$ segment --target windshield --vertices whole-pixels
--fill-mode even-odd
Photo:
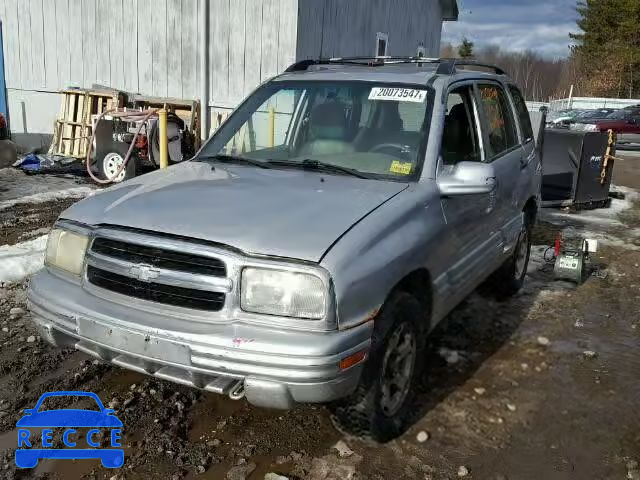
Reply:
[[[612,113],[605,118],[612,119],[625,119],[629,116],[629,112],[623,109],[612,112]]]
[[[584,112],[577,117],[581,119],[600,118],[604,117],[612,112],[606,110],[592,110]]]
[[[231,161],[236,157],[253,166],[257,160],[272,168],[305,168],[321,166],[334,174],[360,173],[364,176],[406,180],[412,178],[420,169],[426,146],[427,123],[426,118],[431,95],[429,90],[413,86],[397,86],[351,82],[310,82],[282,83],[274,82],[257,91],[246,101],[209,141],[195,160],[210,158]]]

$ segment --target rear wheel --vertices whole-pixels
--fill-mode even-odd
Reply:
[[[332,404],[330,408],[334,425],[340,430],[353,435],[368,437],[380,442],[391,440],[401,434],[405,429],[410,416],[413,401],[415,380],[419,375],[422,363],[420,357],[423,343],[420,332],[420,320],[424,317],[420,303],[413,296],[399,291],[390,298],[376,322],[377,326],[372,338],[372,346],[358,386],[353,394]]]
[[[500,297],[507,297],[515,295],[522,287],[524,283],[529,263],[531,246],[531,227],[527,222],[520,233],[512,255],[491,277],[491,284]]]

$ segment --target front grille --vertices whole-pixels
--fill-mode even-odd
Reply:
[[[93,242],[91,250],[96,253],[135,264],[143,264],[170,270],[220,277],[226,277],[226,266],[220,259],[193,255],[191,254],[124,242],[107,238],[96,238]]]
[[[101,288],[125,295],[145,300],[187,308],[208,311],[220,311],[223,307],[225,299],[224,293],[171,286],[152,282],[148,283],[100,269],[89,265],[87,269],[87,278],[89,282]]]

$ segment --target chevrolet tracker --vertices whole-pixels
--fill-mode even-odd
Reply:
[[[530,119],[521,92],[500,68],[489,66],[466,67],[454,61],[419,58],[357,58],[299,62],[252,93],[190,161],[119,184],[80,202],[63,212],[49,237],[44,270],[32,279],[28,295],[33,319],[48,342],[75,348],[122,367],[271,408],[290,408],[299,402],[326,402],[341,429],[385,441],[405,429],[427,337],[432,328],[480,284],[489,279],[503,296],[516,293],[525,279],[530,249],[530,235],[539,203],[541,165]]]

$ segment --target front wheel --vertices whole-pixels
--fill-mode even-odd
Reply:
[[[358,386],[353,394],[330,405],[334,425],[340,430],[353,435],[367,437],[379,442],[389,441],[403,432],[410,417],[413,398],[415,381],[421,370],[421,357],[422,343],[420,329],[420,320],[424,317],[420,303],[413,296],[399,291],[390,298],[376,322],[376,329],[373,334],[371,349]]]

